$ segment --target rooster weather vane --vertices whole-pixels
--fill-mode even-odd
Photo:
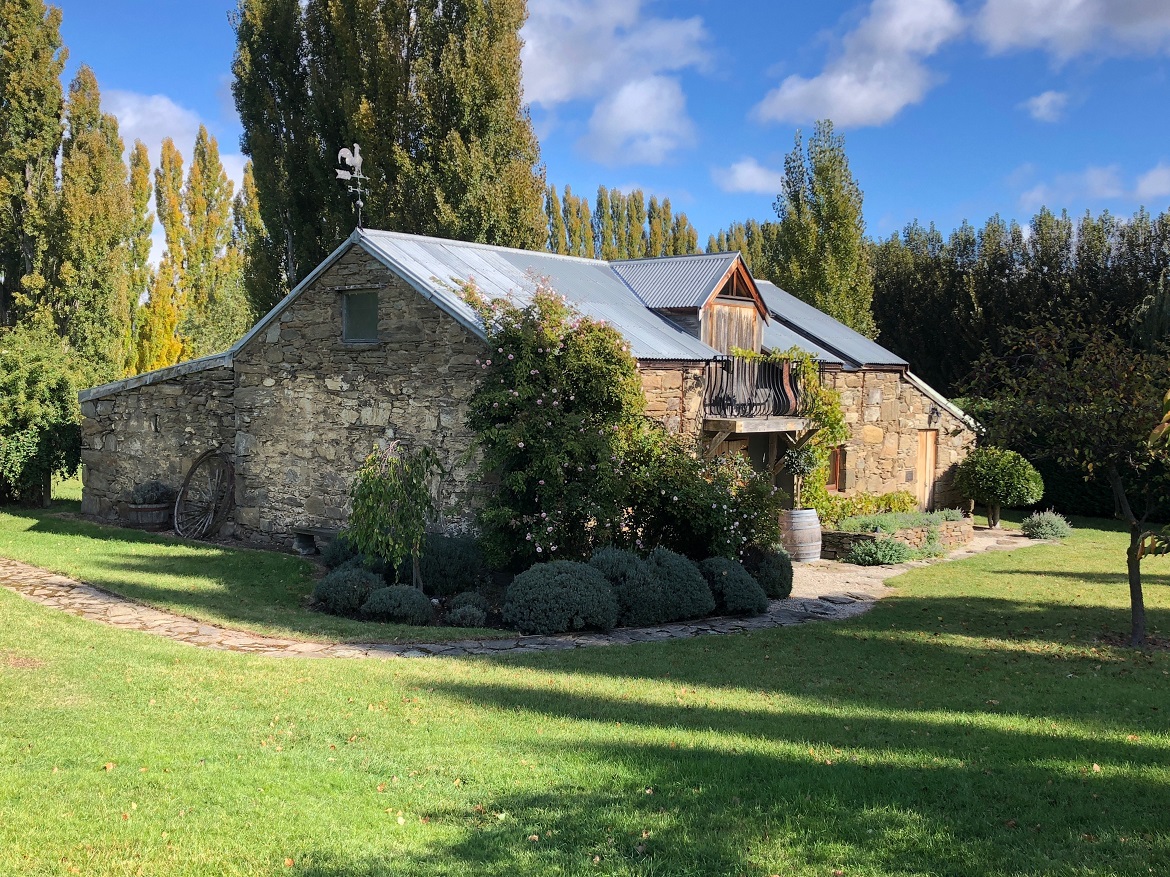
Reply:
[[[336,178],[350,182],[348,189],[349,193],[357,195],[356,207],[357,211],[357,227],[362,229],[362,209],[364,205],[363,197],[367,191],[362,185],[368,178],[362,174],[363,159],[360,152],[360,146],[355,143],[352,150],[343,147],[338,154],[338,162],[348,166],[352,170],[336,169]]]

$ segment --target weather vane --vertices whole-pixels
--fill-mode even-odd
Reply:
[[[357,194],[357,227],[362,229],[362,209],[364,205],[363,197],[367,191],[362,185],[368,178],[362,174],[362,167],[363,161],[360,151],[360,146],[355,143],[352,150],[343,147],[338,154],[338,161],[348,166],[352,170],[336,169],[337,179],[349,181],[348,193]]]

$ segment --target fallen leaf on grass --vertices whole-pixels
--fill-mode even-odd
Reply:
[[[104,764],[102,769],[107,772],[114,770],[116,766],[116,764],[112,762],[108,762]]]
[[[1092,771],[1096,773],[1100,773],[1102,769],[1100,765],[1096,763],[1092,763]]]
[[[527,840],[531,842],[538,842],[540,839],[539,835],[534,834],[528,836]]]
[[[295,865],[295,861],[291,858],[286,858],[284,861],[284,866],[289,869]]]

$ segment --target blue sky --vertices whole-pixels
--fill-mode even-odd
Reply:
[[[524,61],[525,88],[551,183],[593,193],[599,183],[668,196],[697,226],[701,239],[734,219],[770,219],[783,156],[791,149],[794,133],[822,117],[834,118],[864,195],[868,232],[884,237],[916,218],[950,229],[966,218],[978,225],[993,213],[1025,221],[1042,204],[1076,213],[1106,209],[1127,215],[1142,204],[1157,212],[1170,206],[1170,6],[1167,0],[878,0],[856,3],[785,0],[531,0]],[[240,178],[239,127],[229,92],[234,37],[227,18],[234,0],[103,0],[60,0],[71,73],[81,61],[95,68],[108,111],[118,113],[126,139],[143,138],[155,159],[162,137],[171,135],[186,156],[201,122],[218,137],[230,175]]]

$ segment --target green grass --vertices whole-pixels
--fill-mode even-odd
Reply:
[[[99,526],[77,518],[78,502],[63,500],[49,510],[6,509],[0,512],[0,554],[82,580],[138,601],[207,622],[283,637],[329,641],[430,641],[509,636],[509,632],[441,627],[421,628],[348,619],[306,610],[305,605],[315,583],[313,563],[281,553],[229,549],[206,543],[179,540],[135,530]]]
[[[499,659],[353,661],[266,658],[201,650],[137,633],[116,631],[0,593],[0,874],[181,875],[704,875],[1045,875],[1160,875],[1170,871],[1170,652],[1115,649],[1097,642],[1102,633],[1122,633],[1127,623],[1122,534],[1081,523],[1069,541],[916,569],[894,580],[899,592],[856,620],[740,635]],[[1170,627],[1170,560],[1146,566],[1150,621],[1162,637]],[[58,552],[110,552],[112,541],[57,531]]]

